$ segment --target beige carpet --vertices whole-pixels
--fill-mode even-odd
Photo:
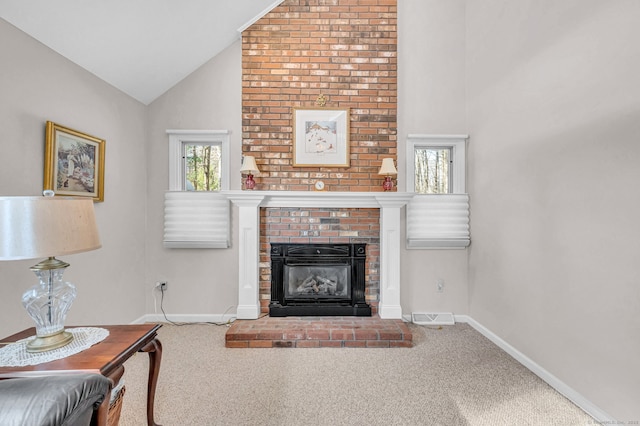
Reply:
[[[223,346],[226,327],[209,325],[163,326],[158,333],[163,346],[163,356],[156,398],[156,422],[165,426],[184,425],[517,425],[592,425],[593,419],[465,323],[438,329],[412,325],[414,348],[370,349],[302,348],[228,349]],[[148,360],[147,354],[137,354],[125,364],[125,384],[127,388],[120,421],[121,426],[146,425],[146,387]]]

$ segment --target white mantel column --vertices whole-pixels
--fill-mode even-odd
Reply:
[[[260,211],[259,207],[265,197],[259,194],[253,195],[244,194],[239,197],[231,196],[227,197],[239,208],[239,233],[238,237],[239,259],[239,293],[237,311],[237,319],[257,319],[260,315],[259,290],[259,246],[260,234],[259,221]]]
[[[378,310],[379,317],[383,319],[402,319],[402,309],[400,303],[400,260],[401,238],[401,208],[407,203],[408,199],[390,198],[383,197],[376,197],[380,207],[380,295]]]

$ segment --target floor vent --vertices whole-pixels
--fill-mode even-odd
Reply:
[[[412,323],[420,325],[453,325],[455,322],[454,315],[451,313],[412,313]]]

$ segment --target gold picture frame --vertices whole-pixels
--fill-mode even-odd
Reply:
[[[297,108],[293,109],[293,167],[350,167],[350,108]]]
[[[52,190],[57,196],[67,196],[90,197],[96,202],[104,202],[104,184],[105,140],[47,121],[46,126],[45,160],[44,169],[44,190]]]

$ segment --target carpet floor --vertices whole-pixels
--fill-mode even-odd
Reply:
[[[249,349],[225,348],[226,326],[194,324],[179,326],[165,324],[158,333],[163,346],[162,361],[156,397],[155,420],[162,425],[276,425],[280,426],[335,425],[595,425],[592,418],[467,324],[441,327],[409,326],[413,335],[414,348],[263,348]],[[140,353],[126,362],[124,379],[126,388],[119,426],[146,425],[146,386],[148,370],[148,355]]]

